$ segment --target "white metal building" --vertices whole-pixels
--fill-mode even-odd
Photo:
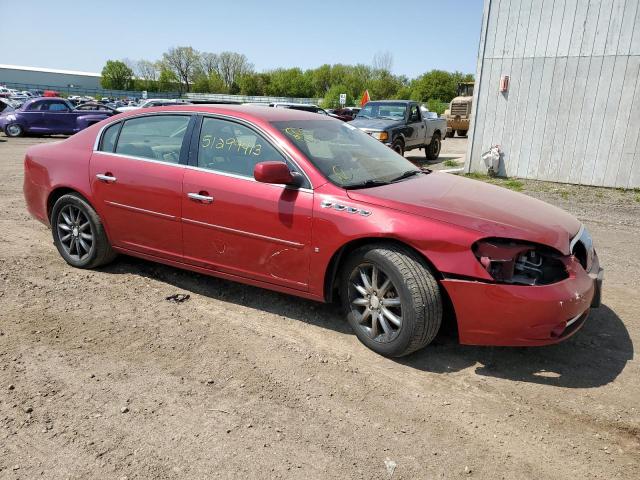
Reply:
[[[466,171],[487,171],[480,155],[498,143],[503,149],[501,173],[510,176],[579,184],[637,188],[640,182],[640,0],[485,0],[473,107],[474,117],[469,135]]]
[[[8,83],[13,84],[38,85],[62,88],[69,87],[92,89],[100,88],[100,73],[95,73],[54,69],[0,64],[0,84]]]

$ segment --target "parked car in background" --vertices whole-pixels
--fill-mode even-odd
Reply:
[[[101,103],[95,102],[89,102],[83,103],[75,107],[74,111],[90,111],[109,112],[112,116],[119,113],[116,108]]]
[[[403,100],[369,101],[360,111],[350,125],[358,128],[382,142],[401,155],[406,151],[418,148],[425,148],[426,160],[434,160],[438,158],[441,147],[441,142],[446,131],[446,121],[442,119],[424,119],[419,104],[413,101]]]
[[[129,106],[117,108],[119,112],[124,112],[134,110],[141,108],[146,108],[162,106],[167,106],[180,104],[183,105],[191,104],[188,101],[180,99],[148,99],[143,101],[139,104],[135,106]]]
[[[332,112],[338,116],[345,121],[349,121],[353,120],[361,109],[357,107],[345,107],[343,108],[336,109]]]
[[[31,146],[25,154],[23,190],[29,213],[52,229],[53,241],[61,257],[72,267],[87,269],[105,265],[121,253],[319,301],[341,301],[345,318],[362,342],[377,353],[392,357],[404,356],[429,344],[439,331],[444,318],[456,323],[461,344],[531,346],[559,343],[576,333],[587,319],[591,308],[599,306],[602,273],[589,231],[569,213],[525,195],[490,184],[450,174],[421,169],[353,126],[324,116],[295,110],[228,105],[167,107],[128,112],[59,142]],[[592,325],[606,334],[608,325]]]
[[[13,110],[18,107],[12,101],[7,98],[0,98],[0,113],[13,111]]]
[[[58,97],[60,96],[60,92],[53,90],[44,90],[43,94],[41,95],[44,97]]]
[[[112,109],[101,109],[103,110],[75,108],[67,99],[52,97],[42,97],[28,100],[20,107],[13,111],[0,113],[0,128],[8,137],[17,137],[27,133],[43,135],[58,134],[72,134],[113,115],[118,112]]]

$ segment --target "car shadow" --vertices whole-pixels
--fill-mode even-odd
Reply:
[[[627,363],[633,358],[634,350],[632,341],[624,324],[617,314],[606,305],[592,311],[584,326],[574,336],[559,344],[542,347],[480,347],[460,345],[453,336],[439,336],[432,345],[410,356],[397,360],[402,364],[419,370],[437,373],[449,373],[475,366],[475,374],[517,381],[569,388],[593,388],[605,385],[613,381],[624,369]]]
[[[175,287],[177,293],[191,293],[205,296],[210,298],[243,306],[286,317],[345,334],[352,334],[352,330],[340,314],[340,308],[336,305],[322,303],[232,281],[226,280],[128,256],[120,255],[116,261],[102,268],[101,271],[112,274],[132,274],[156,280]]]
[[[543,347],[479,347],[460,345],[453,329],[447,329],[437,337],[431,345],[409,356],[392,360],[399,364],[422,371],[441,374],[453,373],[475,366],[475,374],[509,380],[569,388],[595,388],[612,382],[623,370],[634,354],[633,343],[623,322],[613,310],[604,305],[592,311],[583,328],[572,337],[560,344]],[[101,269],[105,273],[116,274],[132,274],[154,279],[175,287],[177,293],[188,292],[290,318],[344,334],[353,334],[337,305],[325,304],[163,265],[127,256],[120,256],[115,262]]]

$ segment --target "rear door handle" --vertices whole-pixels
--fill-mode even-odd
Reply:
[[[188,197],[192,200],[201,202],[209,204],[213,202],[214,200],[212,196],[205,195],[200,193],[190,192],[192,193],[188,193]]]
[[[117,181],[117,178],[113,176],[106,174],[97,174],[96,177],[97,178],[102,181],[109,183],[113,183]]]

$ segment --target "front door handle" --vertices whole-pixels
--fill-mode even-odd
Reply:
[[[96,177],[97,178],[102,181],[109,183],[113,183],[117,181],[117,178],[108,174],[97,174]]]
[[[209,204],[213,202],[213,197],[205,194],[206,192],[199,193],[191,192],[192,193],[188,193],[188,197],[192,200],[201,202]]]

